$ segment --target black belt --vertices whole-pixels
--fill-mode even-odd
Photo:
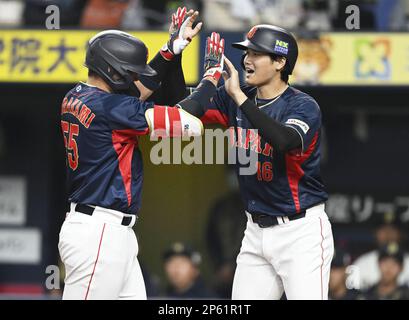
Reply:
[[[95,210],[96,209],[90,206],[81,204],[77,204],[75,207],[75,211],[88,215],[92,216]],[[123,216],[121,224],[124,226],[128,226],[130,225],[132,221],[132,217],[127,216]]]
[[[284,218],[288,218],[289,222],[297,219],[304,218],[306,214],[305,210],[304,212],[298,213],[292,216],[273,216],[265,214],[251,213],[252,218],[253,222],[258,224],[260,228],[265,228],[279,224],[278,220],[281,218],[284,224]]]

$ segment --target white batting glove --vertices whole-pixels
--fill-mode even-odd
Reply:
[[[165,59],[170,60],[176,55],[180,54],[192,40],[189,36],[185,38],[184,34],[186,29],[189,24],[190,27],[193,23],[192,16],[187,16],[187,12],[186,7],[181,8],[179,7],[176,13],[172,14],[172,23],[170,29],[171,34],[169,39],[167,43],[162,47],[161,52],[162,55]]]

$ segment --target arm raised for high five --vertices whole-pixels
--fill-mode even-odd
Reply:
[[[224,57],[224,39],[220,37],[220,33],[212,32],[211,36],[207,38],[206,44],[204,64],[204,74],[202,80],[196,89],[191,95],[183,101],[194,100],[189,103],[179,104],[182,108],[191,114],[197,117],[201,117],[205,112],[207,106],[210,105],[212,99],[216,92],[217,85],[223,71]],[[206,88],[208,94],[202,95]],[[199,92],[199,88],[203,88]]]
[[[223,66],[224,40],[220,38],[220,34],[213,33],[207,42],[204,77],[195,90],[188,97],[177,103],[175,107],[171,107],[155,106],[146,111],[146,117],[149,125],[151,137],[155,136],[160,137],[175,136],[179,135],[184,136],[193,136],[202,134],[203,128],[202,122],[198,118],[214,96],[216,92],[217,85],[222,73]],[[186,133],[184,128],[188,128]]]
[[[170,36],[167,42],[149,63],[149,64],[157,73],[157,75],[148,77],[142,76],[135,83],[140,92],[140,99],[145,100],[158,88],[168,72],[172,64],[171,63],[174,58],[182,53],[196,35],[200,32],[203,23],[199,22],[193,29],[193,25],[199,15],[198,11],[191,10],[187,11],[186,7],[180,8],[172,15],[169,31]]]

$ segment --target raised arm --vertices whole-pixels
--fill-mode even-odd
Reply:
[[[191,10],[187,11],[185,7],[179,8],[172,16],[171,23],[169,29],[170,37],[168,41],[148,64],[157,72],[157,75],[148,77],[142,75],[140,78],[135,84],[140,92],[140,99],[145,100],[159,87],[169,74],[177,63],[180,63],[180,56],[182,52],[199,32],[203,24],[200,21],[193,29],[193,25],[200,12]]]
[[[205,114],[206,109],[211,103],[211,99],[216,92],[216,86],[222,74],[224,61],[224,39],[222,39],[218,33],[213,32],[210,37],[207,38],[204,63],[204,74],[203,79],[197,88],[184,100],[179,104],[182,108],[191,114],[200,118]],[[211,91],[213,95],[202,95],[205,90]]]
[[[216,93],[217,85],[222,73],[223,67],[224,39],[220,39],[220,35],[213,33],[211,38],[208,38],[207,49],[208,47],[207,56],[208,56],[206,68],[203,78],[193,93],[181,101],[177,103],[175,107],[167,107],[155,105],[154,107],[147,110],[145,115],[150,129],[151,136],[169,137],[170,136],[197,136],[202,134],[203,130],[203,125],[199,117],[203,114],[206,107],[211,104],[211,100]]]

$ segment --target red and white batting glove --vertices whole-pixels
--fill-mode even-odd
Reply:
[[[204,63],[204,77],[209,76],[213,77],[217,81],[219,80],[222,74],[224,63],[224,39],[219,36],[221,35],[212,31],[211,37],[207,38],[205,54]]]
[[[186,7],[181,8],[179,7],[176,13],[172,14],[172,23],[169,30],[170,32],[170,37],[167,43],[162,47],[160,52],[163,57],[167,60],[172,60],[173,57],[181,53],[192,40],[189,38],[183,38],[184,32],[188,23],[190,22],[191,17],[186,17],[187,11]]]

